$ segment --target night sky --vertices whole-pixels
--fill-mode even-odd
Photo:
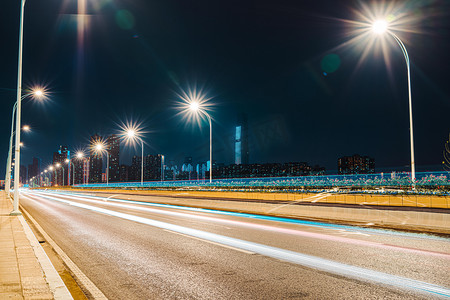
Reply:
[[[51,93],[50,100],[43,104],[31,101],[23,102],[23,123],[32,126],[32,132],[23,134],[22,164],[30,164],[33,156],[42,158],[44,167],[51,163],[52,153],[62,145],[67,145],[72,150],[87,148],[91,134],[106,135],[117,132],[119,123],[132,120],[141,122],[146,128],[146,154],[164,154],[167,160],[182,163],[185,156],[192,156],[195,162],[208,160],[209,150],[209,128],[206,120],[200,126],[184,123],[176,108],[179,90],[195,87],[206,92],[214,106],[210,113],[213,118],[214,160],[227,164],[234,162],[233,135],[238,112],[248,113],[251,163],[301,161],[324,166],[328,173],[336,173],[338,157],[357,153],[375,158],[377,170],[404,168],[410,164],[409,123],[406,67],[400,48],[390,39],[387,49],[390,59],[387,64],[379,43],[375,43],[361,59],[369,43],[346,44],[354,28],[343,20],[360,20],[355,12],[372,1],[289,1],[133,0],[86,0],[85,29],[77,25],[77,0],[27,0],[25,13],[23,75],[24,88],[36,84],[46,84]],[[443,149],[450,132],[450,1],[415,0],[411,1],[386,1],[402,8],[406,31],[395,32],[404,42],[411,58],[415,149],[417,170],[441,170]],[[19,14],[20,0],[2,0],[0,15],[0,29],[2,40],[0,51],[0,98],[2,102],[0,134],[0,177],[3,177],[8,147],[12,108],[16,95]],[[139,149],[125,148],[121,163],[129,164],[131,155],[140,153]]]

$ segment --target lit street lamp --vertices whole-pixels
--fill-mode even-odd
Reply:
[[[409,106],[410,133],[410,141],[411,163],[411,179],[414,187],[416,178],[415,177],[415,164],[414,153],[413,130],[413,124],[412,107],[411,84],[410,65],[410,61],[408,53],[406,48],[404,44],[396,34],[389,30],[389,23],[385,20],[376,20],[372,25],[372,29],[374,33],[380,35],[386,33],[390,34],[395,40],[400,47],[404,56],[406,62],[408,82]]]
[[[106,176],[106,184],[109,185],[109,153],[107,149],[105,144],[101,141],[96,141],[94,145],[93,146],[94,152],[99,153],[102,155],[104,151],[105,152],[106,152],[107,159]]]
[[[212,183],[213,162],[212,157],[212,120],[210,116],[206,110],[210,105],[206,102],[212,98],[205,98],[207,97],[200,92],[202,91],[192,90],[188,90],[187,93],[183,91],[182,95],[179,95],[183,102],[181,106],[182,112],[188,114],[189,119],[198,119],[199,115],[206,116],[209,122],[210,130],[210,166],[209,170],[210,176],[210,183]]]
[[[15,110],[16,105],[14,105],[12,119],[10,141],[6,167],[5,186],[5,191],[8,198],[10,195],[11,171],[12,152],[13,144],[13,138],[15,134],[15,132],[13,129],[14,118]],[[25,124],[22,128],[23,131],[28,132],[30,131],[30,126],[26,125]],[[23,146],[22,143],[19,145]]]
[[[135,142],[136,140],[140,142],[141,144],[141,154],[142,152],[141,161],[141,185],[143,185],[144,171],[144,144],[143,140],[140,136],[140,131],[138,127],[134,125],[135,126],[131,125],[133,126],[123,127],[124,131],[122,132],[121,136],[124,137],[127,142]]]
[[[55,168],[56,180],[55,178],[56,185],[58,184],[58,180],[57,180],[58,178],[57,173],[58,173],[56,169],[59,169],[61,166],[63,170],[62,178],[62,182],[63,182],[62,186],[64,186],[64,169],[60,163],[56,163]]]
[[[56,171],[54,167],[55,166],[50,166],[49,169],[50,171],[54,171],[55,170],[55,172],[54,172],[56,179],[55,177],[55,184],[57,184],[56,177],[57,179],[57,176]],[[51,178],[52,182],[54,178],[52,176]]]
[[[16,119],[16,136],[15,145],[16,143],[15,152],[15,162],[17,166],[14,170],[14,193],[13,210],[9,215],[21,215],[19,208],[19,188],[20,166],[20,149],[19,145],[20,141],[21,116],[22,84],[22,67],[23,45],[23,21],[24,14],[25,0],[21,0],[20,24],[19,35],[19,43],[18,66],[17,91],[17,98],[16,102],[17,106]]]

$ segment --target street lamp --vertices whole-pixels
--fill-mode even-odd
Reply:
[[[13,138],[15,134],[15,132],[13,129],[13,123],[12,121],[9,148],[6,167],[5,184],[5,190],[7,197],[10,197],[9,193],[10,193],[11,173],[12,150],[13,146]],[[25,124],[22,128],[23,131],[28,132],[30,131],[30,126]],[[13,109],[13,114],[12,118],[14,121],[14,116],[16,104]],[[23,146],[23,143],[19,145]]]
[[[60,163],[56,163],[55,168],[56,179],[55,180],[57,186],[58,183],[58,179],[57,181],[58,177],[58,173],[56,169],[59,169],[61,166],[63,170],[62,179],[62,186],[64,186],[64,169]]]
[[[73,169],[72,173],[73,175],[72,186],[76,185],[75,184],[75,165],[73,161],[71,160],[68,161],[71,163]],[[79,160],[83,159],[84,157],[84,153],[81,151],[79,151],[77,152],[75,157]]]
[[[109,153],[106,146],[104,142],[100,141],[96,141],[93,147],[94,152],[101,155],[104,153],[102,152],[106,152],[107,159],[106,176],[106,184],[109,185]]]
[[[121,137],[123,137],[127,143],[133,143],[137,141],[141,142],[141,155],[142,153],[141,160],[141,185],[143,185],[144,171],[144,142],[142,138],[141,137],[141,132],[140,128],[136,125],[129,125],[122,127],[123,130],[121,134]]]
[[[193,90],[189,89],[188,92],[183,91],[179,96],[183,102],[181,106],[182,112],[188,115],[188,119],[198,119],[200,117],[204,116],[208,119],[210,128],[210,183],[212,183],[213,162],[212,157],[212,121],[211,117],[208,113],[207,110],[210,106],[208,102],[211,98],[207,98],[206,95],[202,94],[202,91],[194,89]]]
[[[389,28],[389,23],[385,20],[381,19],[376,21],[372,25],[372,31],[376,34],[381,35],[387,33],[394,38],[397,43],[400,47],[404,56],[406,62],[408,83],[409,107],[410,134],[410,141],[411,163],[411,179],[414,187],[416,178],[415,177],[415,164],[414,153],[413,130],[412,102],[411,89],[410,61],[407,50],[404,44],[398,36],[393,32]]]
[[[55,184],[57,184],[56,177],[57,178],[56,174],[57,176],[55,168],[53,167],[55,166],[50,166],[49,169],[50,171],[54,171],[55,170],[55,172],[54,172],[56,179],[55,177]],[[51,178],[52,181],[54,178]]]
[[[19,54],[17,92],[17,98],[13,107],[11,131],[9,153],[7,161],[7,167],[6,178],[7,180],[5,188],[8,196],[9,196],[10,184],[11,174],[10,176],[11,168],[12,144],[14,132],[13,130],[14,118],[14,114],[16,117],[15,145],[16,143],[15,152],[15,163],[20,166],[20,139],[21,117],[21,101],[27,97],[32,96],[38,99],[43,99],[46,97],[44,89],[37,88],[22,96],[22,48],[23,26],[23,16],[25,0],[22,0],[21,11],[21,16],[19,44]],[[20,168],[15,168],[14,173],[14,193],[13,210],[9,215],[22,215],[18,209],[19,207],[19,186]]]

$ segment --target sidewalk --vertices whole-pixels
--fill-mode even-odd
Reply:
[[[42,249],[22,216],[8,216],[12,209],[12,204],[6,195],[3,189],[0,193],[0,299],[55,299],[47,279],[44,273],[43,268],[35,253],[39,248]]]

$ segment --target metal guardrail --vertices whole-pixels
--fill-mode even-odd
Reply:
[[[117,182],[108,184],[104,183],[82,184],[76,185],[77,187],[94,188],[107,187],[111,188],[115,187],[120,188],[134,187],[155,188],[206,187],[228,187],[232,188],[259,187],[299,188],[308,187],[308,188],[341,187],[373,188],[382,187],[407,187],[412,185],[410,173],[394,173],[363,174],[353,175],[329,175],[311,176],[289,177],[240,178],[228,179],[214,179],[212,183],[207,180],[184,180],[162,181],[147,181],[142,184],[139,182]],[[418,187],[430,188],[435,187],[450,187],[450,172],[417,172],[415,186]]]

